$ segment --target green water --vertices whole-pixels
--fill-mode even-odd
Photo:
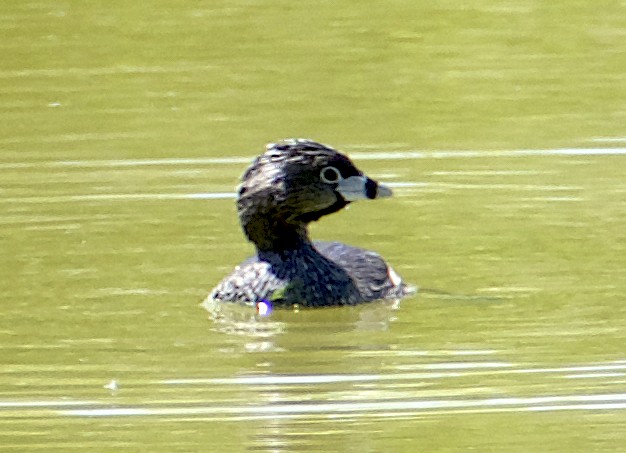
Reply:
[[[41,1],[5,1],[0,10],[0,296],[0,449],[8,451],[325,451],[623,451],[626,440],[626,155],[626,13],[623,1],[539,1],[411,2],[156,1],[143,8],[128,2]],[[375,303],[359,307],[276,313],[262,321],[233,309],[215,320],[199,304],[214,284],[253,251],[239,231],[231,193],[248,161],[269,141],[290,136],[311,137],[347,151],[368,175],[396,186],[394,199],[359,203],[312,226],[315,239],[334,239],[380,251],[406,280],[425,289],[398,304]]]

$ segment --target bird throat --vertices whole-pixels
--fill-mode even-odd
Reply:
[[[245,223],[242,223],[243,230],[249,240],[254,243],[259,252],[282,252],[297,249],[310,242],[307,229],[305,223],[288,223],[281,219],[272,218],[271,216],[266,217],[262,216],[255,216]]]

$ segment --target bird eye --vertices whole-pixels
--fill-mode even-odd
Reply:
[[[320,177],[321,181],[325,183],[332,184],[340,182],[344,178],[342,178],[341,174],[337,168],[329,166],[322,169],[320,173]]]

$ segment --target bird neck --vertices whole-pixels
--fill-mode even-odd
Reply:
[[[242,224],[244,232],[249,240],[254,243],[259,253],[268,252],[280,253],[286,251],[297,249],[311,245],[306,224],[302,223],[289,223],[283,220],[272,217],[259,216],[251,218],[245,223]]]

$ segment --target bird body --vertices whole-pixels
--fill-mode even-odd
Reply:
[[[216,301],[230,301],[253,305],[262,301],[277,306],[318,306],[351,305],[378,299],[402,297],[411,291],[379,255],[373,252],[336,242],[313,242],[309,239],[307,225],[323,216],[338,211],[357,199],[371,199],[390,196],[391,190],[362,174],[346,156],[327,146],[309,140],[292,139],[268,145],[265,153],[256,158],[244,174],[238,192],[237,208],[243,230],[249,240],[256,245],[257,254],[236,267],[234,271],[219,283],[209,296]]]

